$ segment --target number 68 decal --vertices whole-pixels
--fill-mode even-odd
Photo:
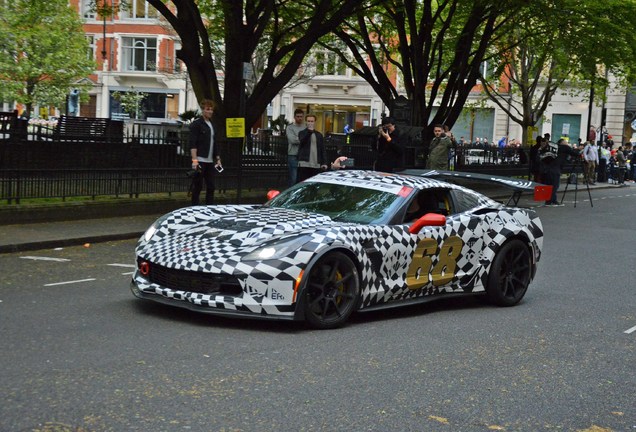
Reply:
[[[456,236],[451,236],[444,241],[439,251],[439,259],[436,265],[433,267],[432,257],[438,253],[438,244],[436,240],[430,238],[426,238],[420,241],[416,248],[410,265],[407,271],[406,282],[409,289],[414,290],[421,288],[430,282],[435,286],[440,286],[449,283],[455,275],[457,267],[457,261],[461,253],[463,242],[461,238]]]

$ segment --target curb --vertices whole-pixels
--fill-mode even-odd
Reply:
[[[65,239],[53,240],[37,241],[15,244],[0,245],[0,254],[20,252],[30,251],[44,249],[50,249],[58,247],[78,246],[87,243],[101,243],[105,242],[132,239],[141,237],[143,231],[137,232],[132,232],[113,234],[82,237]]]

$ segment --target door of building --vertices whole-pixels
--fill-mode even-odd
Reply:
[[[562,138],[566,139],[571,144],[577,144],[580,137],[581,121],[581,115],[575,114],[554,114],[552,120],[552,125],[551,140],[555,142]]]

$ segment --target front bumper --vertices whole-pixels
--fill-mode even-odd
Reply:
[[[295,320],[295,304],[289,305],[271,304],[266,297],[255,298],[243,293],[239,296],[233,296],[209,294],[203,294],[189,291],[167,288],[146,280],[137,270],[131,281],[130,287],[133,294],[138,298],[187,309],[208,314],[257,319],[280,320]]]

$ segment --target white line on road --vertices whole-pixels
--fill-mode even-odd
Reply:
[[[633,327],[625,331],[624,333],[629,334],[630,334],[636,331],[636,326]]]
[[[131,268],[135,268],[136,266],[132,264],[126,264],[112,263],[110,264],[106,264],[109,266],[120,267]]]
[[[25,259],[36,260],[44,261],[48,261],[65,262],[70,261],[70,259],[58,258],[39,256],[23,256],[19,258]]]
[[[68,281],[53,283],[43,285],[45,286],[54,286],[67,284],[71,284],[85,282],[97,280],[94,278],[89,278],[88,279],[76,280],[72,281]]]
[[[136,272],[123,272],[125,273],[120,273],[123,275],[132,275]]]

